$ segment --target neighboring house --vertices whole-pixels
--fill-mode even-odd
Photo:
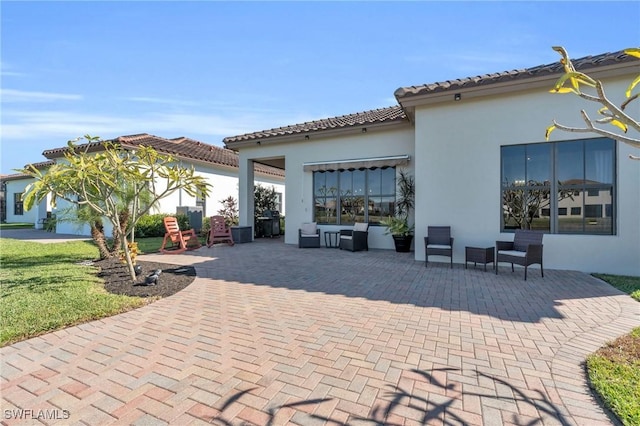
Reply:
[[[2,188],[2,201],[0,207],[1,208],[2,222],[15,223],[33,223],[37,229],[42,229],[44,221],[51,212],[50,199],[48,197],[28,211],[23,208],[23,198],[25,189],[29,184],[34,182],[34,179],[28,175],[17,173],[18,174],[5,175],[0,178],[0,184]],[[55,163],[52,161],[44,161],[46,162],[34,163],[33,166],[42,171],[46,170],[50,166]]]
[[[545,131],[554,118],[566,125],[584,127],[579,110],[585,109],[594,115],[600,106],[570,94],[561,95],[548,93],[564,70],[559,63],[450,81],[401,88],[395,91],[396,106],[224,138],[225,145],[240,154],[240,225],[252,224],[251,161],[286,169],[287,228],[294,229],[304,222],[317,221],[325,231],[349,227],[356,221],[370,222],[369,247],[391,249],[394,243],[379,224],[380,218],[393,212],[395,197],[395,173],[402,167],[414,174],[416,180],[415,237],[415,260],[425,260],[424,239],[428,225],[451,225],[454,238],[454,260],[463,263],[465,246],[495,246],[495,241],[513,239],[513,202],[533,212],[526,226],[544,231],[544,267],[634,275],[640,275],[640,163],[627,158],[638,151],[627,145],[589,133],[553,132],[551,141],[545,141]],[[609,98],[619,105],[630,82],[638,75],[640,61],[618,51],[574,60],[575,68],[603,81]],[[284,242],[296,245],[298,234],[289,231]]]
[[[169,154],[186,167],[193,166],[197,174],[203,176],[212,187],[210,193],[206,198],[189,196],[184,190],[178,190],[162,200],[152,213],[177,213],[179,207],[181,211],[201,211],[204,217],[216,215],[222,207],[221,201],[229,197],[238,198],[238,156],[236,152],[184,137],[168,139],[146,134],[123,136],[110,140],[126,149],[134,149],[139,146],[150,146],[160,153]],[[267,165],[255,164],[255,183],[267,187],[273,187],[280,197],[282,209],[280,213],[284,216],[284,171]],[[79,225],[72,222],[62,220],[57,222],[56,233],[90,235],[89,225]],[[64,160],[64,154],[68,146],[43,151],[43,155],[51,161],[43,164],[52,164],[56,161]],[[11,181],[7,181],[8,189],[17,193],[22,193],[27,184],[34,180],[22,174],[15,187],[9,187]],[[46,217],[46,209],[37,212],[25,212],[21,221],[37,223],[37,218]],[[74,206],[63,200],[59,200],[53,212],[60,219],[67,208]],[[82,144],[90,153],[102,150],[105,141]],[[105,222],[105,232],[110,236],[111,226]],[[16,221],[15,216],[8,215],[7,221]],[[10,199],[12,194],[7,193]]]

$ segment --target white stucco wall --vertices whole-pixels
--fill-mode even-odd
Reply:
[[[500,145],[546,142],[543,134],[554,118],[566,125],[582,126],[579,111],[585,108],[591,117],[596,117],[597,104],[589,103],[571,95],[555,95],[548,93],[548,88],[524,93],[474,99],[464,99],[416,109],[416,140],[416,202],[416,259],[424,261],[425,251],[423,241],[428,225],[451,225],[454,239],[454,262],[464,263],[464,246],[493,246],[496,240],[512,240],[512,234],[500,234]],[[544,256],[545,268],[574,270],[633,275],[640,275],[640,221],[637,216],[640,209],[640,162],[629,160],[628,155],[635,151],[627,145],[618,143],[618,158],[616,235],[571,235],[549,234],[544,236]],[[604,80],[610,99],[619,104],[630,79]],[[556,130],[550,140],[556,141],[599,137],[589,133],[568,133]]]
[[[286,225],[285,244],[299,244],[297,231],[301,223],[313,221],[313,173],[303,171],[303,164],[309,162],[334,161],[408,154],[412,157],[407,169],[413,173],[414,162],[413,158],[414,136],[413,128],[408,124],[403,130],[389,131],[380,131],[370,130],[366,133],[330,138],[311,139],[295,143],[263,144],[259,146],[243,148],[239,151],[241,162],[263,158],[285,158],[286,168]],[[384,227],[372,226],[369,231],[369,248],[393,248],[392,236],[384,235]],[[321,230],[333,230],[349,228],[348,226],[320,225]]]
[[[222,208],[220,201],[230,196],[238,200],[239,196],[238,185],[238,169],[229,167],[215,167],[199,164],[194,167],[197,175],[205,177],[208,183],[212,185],[211,191],[206,199],[205,218],[217,214],[218,210]],[[150,213],[160,213],[175,214],[177,206],[192,207],[196,206],[196,199],[180,189],[162,199],[157,208]],[[88,225],[79,225],[68,222],[58,222],[56,233],[79,235],[90,235],[90,229]],[[277,192],[282,193],[284,198],[285,187],[283,181],[276,178],[256,173],[256,182],[269,187],[273,186]],[[105,221],[105,234],[109,236],[112,234],[112,226]],[[58,212],[68,207],[68,203],[59,201]]]
[[[24,193],[26,187],[35,180],[31,178],[24,178],[26,179],[6,180],[6,192],[5,196],[6,204],[6,223],[16,223],[20,222],[27,223],[33,223],[37,229],[42,229],[43,227],[41,220],[47,217],[47,211],[50,211],[49,201],[48,197],[37,204],[29,210],[24,209],[22,215],[18,215],[14,214],[14,209],[15,193]]]

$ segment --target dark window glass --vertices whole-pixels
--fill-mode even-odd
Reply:
[[[326,224],[337,224],[348,225],[357,222],[367,222],[371,224],[376,224],[386,217],[395,214],[395,167],[390,167],[372,169],[314,172],[314,218],[316,222]]]
[[[525,153],[525,146],[521,145],[517,146],[507,146],[502,148],[502,181],[504,186],[515,186],[524,185],[526,176],[525,173],[526,158]]]
[[[615,141],[604,138],[577,141],[511,146],[502,147],[501,154],[502,230],[517,229],[538,229],[553,233],[614,234],[615,204],[614,200],[616,159]],[[550,197],[554,192],[556,197]]]
[[[23,210],[23,193],[14,193],[14,215],[23,215],[24,211]]]
[[[550,216],[543,213],[550,208],[550,180],[552,171],[551,164],[551,152],[552,144],[540,144],[538,145],[528,145],[503,147],[502,174],[502,208],[503,212],[502,223],[502,229],[534,229],[546,231],[550,230]]]
[[[584,159],[583,144],[582,140],[577,142],[565,142],[556,144],[556,156],[557,180],[563,185],[579,183],[584,179]]]
[[[549,185],[551,174],[551,144],[526,145],[526,179],[528,184],[534,186],[545,185]]]
[[[332,171],[327,172],[314,172],[314,217],[316,221],[320,223],[337,224],[338,175],[338,172]]]

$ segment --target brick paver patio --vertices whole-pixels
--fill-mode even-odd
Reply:
[[[258,240],[251,244],[221,245],[179,255],[147,255],[143,259],[196,266],[198,278],[184,291],[135,311],[59,331],[2,348],[2,424],[151,425],[174,424],[266,425],[369,424],[502,425],[586,425],[613,424],[588,391],[583,363],[586,354],[640,324],[640,303],[582,272],[546,270],[544,279],[533,266],[525,283],[522,272],[503,266],[499,275],[472,268],[415,262],[412,255],[380,250],[352,253],[329,249],[299,249],[276,240]]]

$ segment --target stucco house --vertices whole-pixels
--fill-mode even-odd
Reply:
[[[203,176],[213,186],[210,194],[206,197],[196,199],[182,190],[178,190],[160,201],[160,205],[155,210],[160,213],[176,213],[178,208],[200,210],[205,218],[216,214],[222,207],[221,201],[230,196],[238,200],[238,179],[239,161],[237,152],[184,137],[169,139],[147,134],[123,136],[110,140],[126,149],[133,149],[142,145],[152,147],[161,153],[170,154],[185,166],[193,166],[197,174]],[[8,200],[7,207],[7,222],[30,222],[36,224],[36,228],[42,228],[42,221],[52,209],[47,199],[27,212],[22,209],[13,210],[12,203],[20,204],[20,198],[26,187],[33,179],[26,175],[9,175],[4,179]],[[255,183],[269,188],[273,187],[280,198],[280,213],[284,215],[284,172],[280,169],[255,163]],[[56,233],[83,235],[91,235],[88,225],[80,226],[71,222],[59,221],[56,227]],[[49,166],[64,158],[64,152],[69,148],[65,146],[44,151],[43,154],[49,161],[35,165],[44,171]],[[89,152],[103,150],[103,141],[81,145],[87,148]],[[59,214],[70,206],[67,202],[60,200],[53,212]],[[112,232],[105,224],[107,235]]]
[[[25,210],[23,204],[23,197],[25,189],[28,185],[34,182],[33,178],[27,175],[19,173],[1,176],[0,179],[0,184],[2,192],[2,203],[0,206],[2,222],[15,223],[33,223],[37,229],[42,229],[44,220],[51,211],[50,200],[48,199],[43,200],[39,205],[29,210]],[[55,163],[52,161],[45,161],[31,164],[42,172]]]
[[[554,118],[565,125],[584,127],[579,110],[586,109],[593,118],[600,106],[570,94],[561,95],[548,93],[564,70],[559,62],[546,65],[442,82],[401,87],[394,94],[399,105],[224,138],[225,146],[240,153],[240,224],[252,224],[253,163],[268,164],[285,170],[287,221],[289,230],[315,220],[324,231],[350,227],[354,221],[370,222],[369,248],[393,249],[393,241],[382,226],[376,226],[382,217],[394,211],[396,173],[402,167],[415,175],[416,190],[414,259],[425,260],[424,238],[429,225],[450,225],[455,238],[454,261],[463,264],[465,246],[493,247],[496,240],[512,240],[514,228],[525,227],[544,231],[544,268],[640,275],[640,162],[628,158],[637,148],[590,133],[553,132],[549,141],[545,141],[545,131]],[[618,105],[623,101],[626,88],[640,70],[640,62],[620,51],[573,60],[575,68],[603,81],[609,98]],[[288,232],[284,242],[297,245],[296,232]],[[518,209],[534,211],[525,218],[518,217]]]

